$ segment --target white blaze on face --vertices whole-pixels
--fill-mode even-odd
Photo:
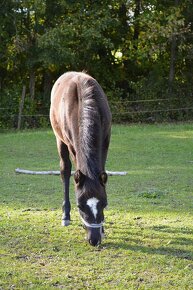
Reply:
[[[99,201],[97,198],[94,197],[87,200],[87,205],[90,207],[91,211],[93,214],[95,218],[95,220],[98,212],[97,207],[97,205]]]

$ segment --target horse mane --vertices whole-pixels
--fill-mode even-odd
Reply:
[[[79,107],[79,151],[81,158],[82,162],[84,165],[84,174],[91,178],[98,178],[100,172],[101,156],[99,155],[101,151],[99,149],[101,145],[101,125],[100,102],[100,97],[103,92],[97,82],[91,77],[85,74],[81,75],[81,79],[80,86],[78,91],[80,104]]]

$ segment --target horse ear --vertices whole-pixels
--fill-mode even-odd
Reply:
[[[74,174],[74,179],[76,184],[80,186],[82,186],[84,182],[85,179],[85,175],[79,170],[77,170]]]
[[[100,182],[104,187],[107,182],[108,177],[106,172],[102,172],[99,177]]]

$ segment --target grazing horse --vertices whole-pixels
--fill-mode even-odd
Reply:
[[[105,171],[105,165],[110,138],[111,126],[111,115],[107,99],[101,87],[95,79],[88,75],[82,72],[68,72],[60,76],[52,88],[51,96],[50,119],[53,130],[56,137],[58,151],[60,159],[60,167],[61,177],[64,184],[64,195],[62,225],[66,226],[70,224],[70,209],[71,209],[69,197],[69,182],[71,174],[71,165],[70,156],[76,168],[74,176],[76,199],[81,219],[87,231],[87,238],[90,244],[94,246],[100,244],[103,232],[104,215],[103,211],[107,204],[107,197],[105,187],[107,180],[107,175]]]

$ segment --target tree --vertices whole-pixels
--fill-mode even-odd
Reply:
[[[14,22],[13,9],[13,5],[11,0],[7,0],[9,1],[4,1],[0,6],[0,24],[1,22],[0,31],[0,60],[1,58],[0,65],[0,89],[3,89],[3,84],[7,76],[7,70],[9,70],[9,64],[7,61],[8,55],[9,53],[8,48],[12,38],[15,32],[13,22]]]
[[[175,105],[185,100],[188,106],[192,101],[192,56],[193,6],[191,0],[133,0],[129,1],[125,0],[105,0],[101,2],[89,0],[74,1],[64,0],[6,0],[0,7],[0,19],[1,23],[0,32],[0,72],[1,106],[9,105],[9,116],[17,111],[23,85],[26,85],[26,101],[24,107],[26,113],[34,114],[38,112],[47,112],[49,105],[50,91],[53,83],[60,74],[70,70],[85,70],[96,78],[103,87],[109,98],[110,102],[116,100],[120,100],[120,111],[150,109],[156,109],[157,102],[139,104],[128,108],[128,100],[166,98],[175,95]],[[128,120],[126,113],[124,119]]]

